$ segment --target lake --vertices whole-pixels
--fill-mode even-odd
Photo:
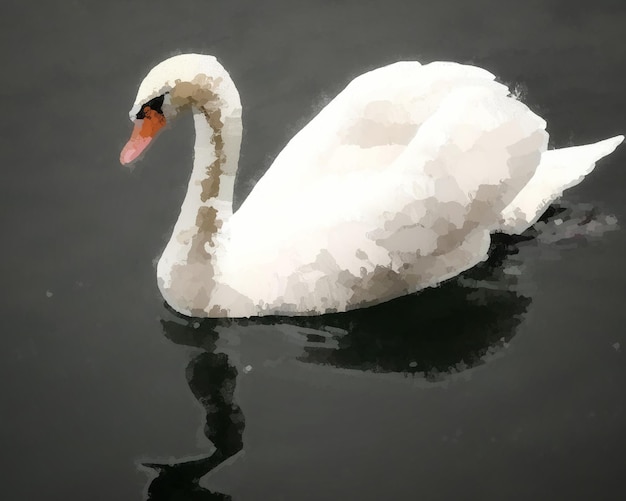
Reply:
[[[626,247],[625,146],[606,158],[582,184],[570,190],[531,231],[518,238],[495,236],[489,261],[440,287],[371,308],[316,318],[201,321],[178,316],[164,305],[156,284],[155,265],[176,220],[191,168],[193,137],[191,117],[185,117],[160,138],[133,171],[121,166],[117,158],[132,129],[127,117],[141,79],[154,64],[173,54],[193,51],[216,55],[239,87],[244,111],[244,138],[234,200],[237,208],[287,141],[357,74],[399,60],[450,60],[479,65],[522,93],[524,103],[547,120],[553,148],[596,141],[626,131],[625,6],[621,0],[504,2],[494,0],[421,2],[293,1],[250,1],[20,2],[8,0],[2,20],[2,210],[3,344],[0,373],[3,500],[213,500],[616,499],[622,490],[626,433]]]

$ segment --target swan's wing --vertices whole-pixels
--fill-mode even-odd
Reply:
[[[431,90],[411,93],[392,80],[403,92],[403,105],[395,109],[395,124],[414,125],[415,131],[398,149],[384,165],[346,152],[356,146],[368,150],[363,141],[375,138],[363,132],[363,115],[371,104],[380,102],[371,89],[366,94],[360,87],[352,92],[349,87],[288,144],[266,176],[232,219],[231,275],[241,277],[237,287],[251,287],[271,281],[275,290],[299,291],[298,287],[315,287],[318,280],[342,281],[342,273],[352,277],[368,276],[381,267],[394,271],[410,289],[431,285],[468,268],[484,258],[488,245],[488,234],[504,209],[533,175],[547,142],[545,122],[516,100],[483,69],[441,63],[416,70],[422,77],[409,82]],[[362,128],[353,136],[347,133],[354,124]],[[251,264],[245,273],[240,269],[244,263]],[[354,137],[362,142],[356,145],[348,139]]]
[[[401,62],[363,74],[354,80],[306,126],[290,141],[238,210],[237,217],[254,219],[254,214],[281,213],[287,207],[302,206],[307,193],[329,200],[328,187],[338,186],[341,190],[360,182],[381,186],[391,181],[396,187],[408,183],[414,186],[428,184],[426,180],[433,179],[441,186],[451,184],[458,193],[446,195],[489,200],[494,210],[502,210],[531,178],[547,143],[546,123],[509,95],[507,87],[494,81],[492,74],[480,68],[454,63],[437,62],[422,66],[418,63]],[[343,197],[356,202],[360,196],[352,189]]]
[[[508,88],[495,82],[492,74],[480,68],[455,63],[437,62],[423,66],[416,62],[399,62],[367,73],[356,78],[312,120],[290,140],[255,187],[243,205],[251,203],[261,206],[280,200],[276,198],[277,191],[288,191],[297,186],[303,186],[326,175],[367,170],[371,168],[387,169],[413,139],[418,129],[438,108],[441,102],[453,91],[470,86],[483,87],[493,94],[508,95]]]
[[[548,205],[562,195],[563,191],[580,183],[594,168],[597,161],[613,152],[618,145],[624,140],[624,136],[617,136],[593,144],[546,151],[542,155],[540,164],[531,180],[505,209],[502,214],[502,226],[498,229],[509,234],[520,234],[537,221]]]
[[[527,184],[534,175],[548,140],[544,120],[533,113],[523,104],[501,92],[484,85],[456,86],[440,100],[430,116],[426,117],[410,140],[388,165],[371,164],[357,169],[325,171],[316,177],[311,176],[306,184],[295,186],[289,196],[276,196],[286,203],[282,206],[273,204],[266,214],[274,214],[279,223],[274,233],[275,241],[284,241],[285,249],[299,247],[298,240],[305,239],[310,243],[301,246],[303,251],[328,247],[311,245],[315,231],[321,246],[327,235],[336,235],[335,255],[345,253],[340,247],[367,243],[369,252],[378,255],[375,264],[403,265],[410,259],[407,253],[426,255],[443,255],[462,243],[467,234],[477,228],[491,230],[499,224],[501,213]]]

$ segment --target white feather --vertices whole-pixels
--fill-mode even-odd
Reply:
[[[232,190],[241,139],[241,107],[234,83],[214,57],[185,54],[160,63],[143,81],[133,110],[163,92],[181,93],[187,82],[205,82],[211,95],[218,96],[220,121],[224,124],[219,134],[209,126],[207,107],[193,92],[188,98],[195,107],[196,153],[189,188],[170,242],[164,251],[157,269],[161,291],[171,306],[184,314],[200,316],[245,316],[267,314],[303,315],[339,311],[375,304],[437,284],[486,259],[491,231],[521,231],[534,222],[548,203],[591,171],[595,161],[613,151],[624,137],[620,136],[590,146],[547,151],[546,122],[509,94],[509,90],[484,69],[453,63],[400,62],[358,76],[288,143],[236,213],[232,214]],[[221,168],[219,193],[211,199],[202,198],[201,187],[209,175],[206,167],[217,159],[216,144],[223,139],[226,156]],[[192,241],[202,237],[200,215],[215,211],[219,224],[199,255]]]

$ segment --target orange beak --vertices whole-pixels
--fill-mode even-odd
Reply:
[[[160,113],[147,106],[144,109],[145,118],[136,120],[135,125],[130,138],[122,150],[120,156],[120,161],[124,166],[136,160],[145,150],[153,139],[166,123],[165,117]]]

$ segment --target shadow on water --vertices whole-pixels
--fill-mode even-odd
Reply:
[[[186,371],[189,387],[206,411],[205,434],[216,449],[209,457],[169,464],[143,463],[158,473],[147,488],[148,500],[219,500],[232,499],[228,495],[212,492],[199,485],[200,478],[243,449],[244,415],[234,399],[237,375],[248,368],[247,363],[252,360],[261,365],[276,360],[292,359],[304,363],[380,373],[394,372],[423,378],[428,382],[434,382],[484,363],[512,339],[532,300],[517,287],[522,261],[517,256],[523,247],[538,247],[543,243],[586,242],[590,236],[597,236],[616,226],[610,217],[598,215],[593,206],[552,206],[536,225],[520,236],[493,235],[488,260],[456,278],[436,287],[380,305],[346,313],[309,317],[265,317],[249,319],[189,319],[167,308],[171,318],[160,320],[164,334],[172,343],[203,349],[201,353],[191,360]]]
[[[162,324],[165,335],[176,344],[197,347],[205,350],[190,361],[186,369],[186,379],[193,394],[206,410],[206,419],[203,432],[216,449],[209,457],[167,464],[157,463],[142,463],[157,472],[157,477],[152,480],[147,489],[147,499],[157,501],[188,501],[231,500],[230,496],[209,491],[199,485],[199,480],[210,471],[243,449],[243,440],[244,418],[240,408],[233,400],[238,371],[225,353],[215,353],[216,343],[218,335],[214,329],[201,329],[188,325],[162,320]]]

